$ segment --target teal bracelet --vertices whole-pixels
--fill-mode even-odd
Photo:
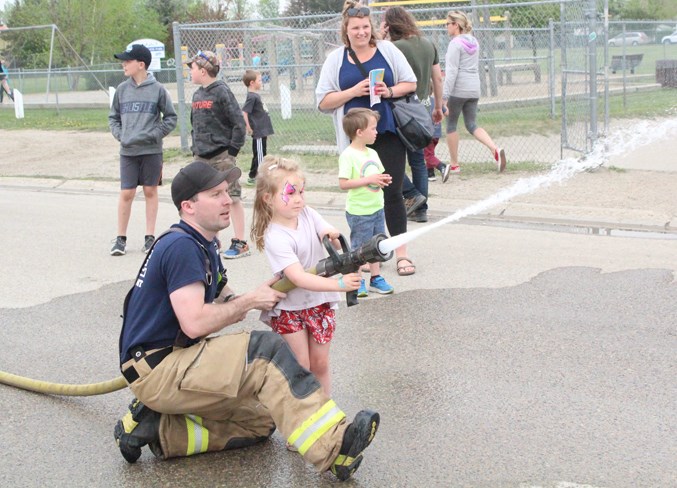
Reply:
[[[340,289],[344,289],[346,288],[345,284],[343,280],[343,279],[342,275],[338,280],[338,282]]]

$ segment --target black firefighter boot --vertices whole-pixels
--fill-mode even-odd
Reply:
[[[363,459],[362,453],[369,445],[373,439],[379,426],[380,418],[379,413],[369,410],[361,410],[355,417],[353,421],[347,428],[344,434],[339,454],[330,468],[331,472],[341,481],[345,481],[353,475],[360,465]]]
[[[141,448],[147,444],[156,457],[162,457],[162,453],[159,441],[159,427],[161,414],[152,410],[135,398],[129,406],[129,410],[122,419],[118,421],[114,429],[114,437],[125,460],[130,463],[135,463],[141,455]]]

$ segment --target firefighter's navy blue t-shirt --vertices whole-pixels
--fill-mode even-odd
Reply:
[[[217,239],[209,242],[193,228],[182,221],[171,227],[179,227],[189,234],[178,232],[171,232],[161,237],[151,251],[146,264],[137,277],[130,299],[120,339],[120,359],[122,364],[131,358],[129,351],[138,345],[147,350],[165,347],[173,345],[180,329],[179,323],[171,304],[170,293],[196,282],[203,282],[205,287],[205,303],[211,303],[216,296],[217,278],[221,269]],[[206,275],[205,252],[196,241],[208,251],[211,270],[211,279]]]

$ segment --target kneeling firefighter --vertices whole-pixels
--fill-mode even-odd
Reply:
[[[360,465],[363,451],[372,441],[379,424],[379,414],[373,411],[361,410],[349,425],[344,413],[323,391],[315,377],[300,366],[282,338],[273,332],[255,331],[204,339],[209,335],[244,319],[249,309],[269,310],[285,295],[271,288],[272,281],[263,284],[251,292],[236,296],[226,284],[227,280],[219,255],[217,233],[229,225],[230,200],[226,188],[242,174],[237,167],[221,172],[202,162],[193,162],[179,171],[172,183],[172,197],[182,220],[160,237],[149,252],[125,301],[123,325],[120,338],[120,356],[122,373],[136,397],[125,417],[116,424],[114,434],[123,456],[130,463],[137,462],[143,446],[148,445],[153,454],[163,459],[211,451],[243,447],[266,440],[277,428],[289,443],[320,471],[330,470],[341,480],[348,479]]]

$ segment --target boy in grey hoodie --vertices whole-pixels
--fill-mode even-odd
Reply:
[[[121,190],[118,205],[117,235],[110,253],[113,257],[126,254],[127,229],[137,186],[142,185],[146,204],[146,232],[143,251],[147,253],[155,240],[154,234],[158,208],[158,187],[161,182],[163,160],[162,153],[162,139],[176,127],[177,118],[169,93],[147,70],[152,58],[149,49],[140,44],[134,44],[127,51],[113,56],[122,61],[123,72],[128,78],[117,87],[109,114],[109,126],[113,135],[120,143],[120,160]]]

